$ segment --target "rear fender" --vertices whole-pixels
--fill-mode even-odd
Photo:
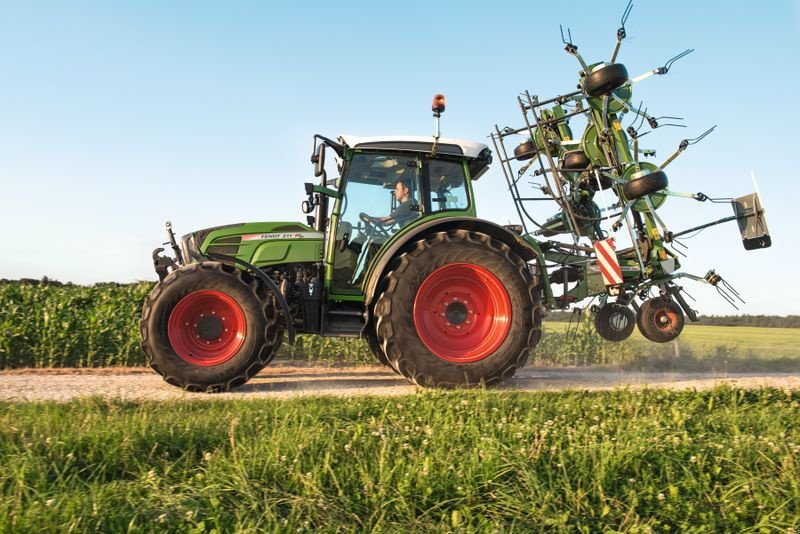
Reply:
[[[373,301],[379,283],[386,273],[388,266],[392,259],[409,249],[413,243],[432,233],[459,229],[483,233],[506,244],[519,256],[527,262],[537,259],[539,253],[518,235],[506,228],[489,221],[472,217],[449,217],[435,219],[414,227],[391,244],[373,263],[370,268],[365,287],[365,303],[369,306]]]

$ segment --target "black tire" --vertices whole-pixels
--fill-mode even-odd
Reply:
[[[541,315],[536,281],[524,262],[505,244],[481,233],[462,230],[435,233],[413,244],[411,249],[393,260],[385,277],[384,289],[379,295],[375,309],[377,337],[393,367],[411,382],[428,387],[488,386],[497,384],[511,377],[527,360],[529,352],[541,338]],[[415,307],[415,302],[425,294],[422,284],[436,278],[446,285],[449,279],[441,275],[443,268],[473,270],[490,274],[497,285],[491,295],[507,294],[508,320],[501,335],[490,334],[498,344],[476,360],[448,359],[433,352],[421,338],[415,321],[428,311],[424,306]],[[478,306],[467,315],[468,302],[465,298],[460,322],[456,329],[472,320],[474,324],[456,335],[470,335],[469,329],[498,324],[491,314]]]
[[[609,94],[620,87],[628,81],[628,74],[627,70],[623,64],[614,63],[598,69],[590,73],[584,78],[583,85],[584,92],[591,97],[596,97]]]
[[[245,383],[271,361],[282,342],[282,330],[279,326],[274,297],[258,280],[248,273],[229,265],[216,262],[191,263],[171,273],[153,289],[144,304],[140,326],[141,344],[152,368],[162,376],[166,382],[189,391],[214,392],[228,391]],[[220,329],[237,324],[238,329],[244,336],[240,342],[231,337],[223,341],[221,349],[229,348],[230,355],[220,355],[219,363],[190,354],[186,355],[187,347],[184,336],[194,328],[199,340],[202,333],[207,345],[214,342],[213,337],[224,337]],[[220,302],[232,302],[239,308],[233,313],[239,321],[222,323],[219,316],[206,318],[212,322],[202,325],[185,323],[185,329],[178,324],[170,331],[170,319],[183,321],[184,314],[196,313],[208,303],[198,301],[201,296],[209,293]],[[178,303],[197,302],[188,312],[185,305]],[[210,350],[216,350],[212,344]]]
[[[596,330],[601,337],[609,341],[618,342],[627,339],[632,333],[636,324],[636,318],[630,308],[617,303],[607,303],[599,309],[595,317],[595,326]]]
[[[623,194],[627,200],[634,200],[664,189],[668,187],[668,179],[665,171],[655,171],[638,178],[627,182],[623,184]]]
[[[587,173],[582,175],[579,184],[579,189],[593,191],[605,190],[609,188],[613,185],[613,181],[607,176],[603,174],[600,176],[599,185],[598,187],[598,181],[592,173]]]
[[[584,170],[588,168],[591,163],[587,155],[581,150],[573,150],[565,153],[562,158],[562,169],[567,170]]]
[[[658,297],[645,301],[640,308],[637,317],[637,325],[642,335],[649,340],[658,343],[663,343],[671,341],[678,337],[682,331],[685,323],[684,314],[680,306],[669,297]]]
[[[386,356],[373,330],[367,327],[365,338],[368,347],[378,361],[383,365],[390,369],[394,372],[399,374]]]
[[[518,145],[514,150],[515,158],[521,161],[530,159],[536,155],[537,151],[537,147],[533,141],[529,140]]]

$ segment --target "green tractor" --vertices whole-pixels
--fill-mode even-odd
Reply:
[[[192,232],[177,242],[169,222],[166,227],[175,258],[161,255],[162,247],[152,253],[159,280],[145,304],[141,323],[142,345],[153,368],[169,383],[193,391],[226,391],[245,383],[270,362],[286,336],[292,344],[297,333],[364,338],[377,359],[414,383],[426,386],[494,385],[510,377],[525,361],[541,336],[540,270],[530,264],[538,252],[519,236],[520,227],[505,227],[477,218],[472,184],[488,169],[492,154],[484,143],[439,138],[439,116],[444,110],[444,96],[436,95],[433,106],[437,129],[433,137],[357,138],[343,135],[335,141],[315,134],[312,159],[319,184],[305,183],[307,224],[292,222],[262,222],[227,225]],[[331,150],[336,157],[341,177],[328,180],[324,160]]]
[[[335,141],[315,134],[312,161],[319,184],[306,183],[308,223],[247,223],[210,228],[189,234],[178,244],[168,222],[168,234],[175,258],[165,257],[159,247],[152,256],[160,280],[143,307],[142,344],[152,366],[170,383],[194,391],[225,391],[244,383],[268,364],[286,336],[292,344],[297,333],[364,338],[377,359],[414,383],[426,386],[494,385],[512,376],[540,340],[543,311],[569,308],[589,298],[598,335],[612,342],[623,341],[637,328],[646,339],[663,344],[679,337],[686,318],[698,320],[677,282],[686,279],[712,285],[732,305],[743,299],[714,269],[703,277],[680,271],[681,238],[717,224],[736,221],[747,251],[772,246],[758,192],[733,199],[672,191],[664,169],[682,153],[714,130],[680,142],[677,151],[658,165],[642,160],[656,155],[654,150],[638,147],[642,136],[680,119],[652,116],[632,102],[632,85],[655,75],[665,75],[676,61],[692,51],[686,50],[660,67],[633,78],[617,60],[632,5],[627,4],[610,61],[587,64],[569,36],[564,49],[581,63],[577,90],[542,100],[526,91],[517,99],[524,125],[496,127],[491,137],[521,224],[504,226],[477,218],[472,183],[486,171],[493,158],[486,144],[439,138],[439,118],[445,107],[443,95],[435,95],[432,109],[437,122],[433,137],[356,138],[344,135]],[[734,215],[681,231],[672,231],[657,212],[669,196],[732,205]],[[328,181],[324,165],[327,151],[335,153],[340,177]],[[541,219],[541,200],[553,202],[557,211],[552,217]],[[506,144],[523,137],[512,153]],[[634,119],[626,129],[622,123],[626,114]]]

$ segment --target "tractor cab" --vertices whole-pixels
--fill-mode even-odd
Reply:
[[[362,286],[372,263],[396,236],[424,221],[450,216],[475,217],[475,206],[470,182],[485,172],[490,161],[488,148],[482,144],[459,140],[443,140],[434,155],[431,137],[358,138],[343,135],[339,140],[344,148],[342,173],[335,201],[329,215],[326,258],[326,283],[330,294],[363,300]]]

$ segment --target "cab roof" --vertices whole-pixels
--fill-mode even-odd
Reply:
[[[338,140],[347,147],[353,149],[377,149],[400,150],[418,152],[431,152],[433,144],[433,136],[393,136],[360,137],[349,135],[341,135]],[[466,140],[445,138],[440,138],[437,153],[445,155],[463,156],[472,159],[477,158],[488,149],[487,145]]]

